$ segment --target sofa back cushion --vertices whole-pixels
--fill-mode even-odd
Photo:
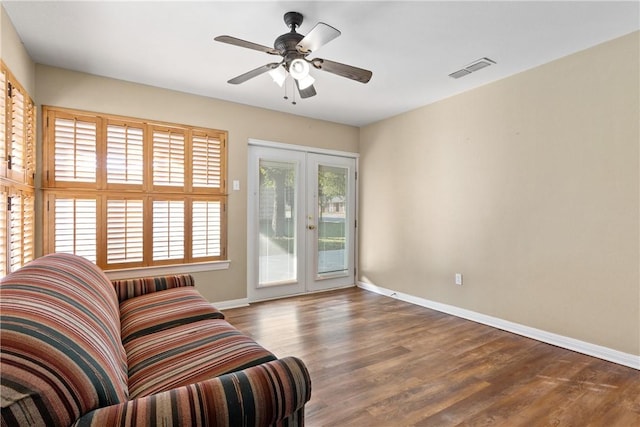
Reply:
[[[69,425],[82,415],[96,408],[119,403],[128,399],[126,354],[121,342],[118,299],[111,283],[100,269],[84,258],[67,254],[52,254],[34,260],[23,268],[7,276],[0,282],[1,380],[2,425],[44,425],[48,426]]]
[[[176,275],[166,275],[154,277],[148,277],[112,280],[114,288],[120,302],[136,297],[170,289],[186,287],[195,287],[194,277],[189,274],[178,274]]]

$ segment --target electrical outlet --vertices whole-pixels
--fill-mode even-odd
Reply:
[[[463,283],[463,278],[461,273],[456,273],[455,276],[455,284],[458,285],[462,285]]]

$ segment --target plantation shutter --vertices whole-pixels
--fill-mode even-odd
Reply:
[[[218,136],[214,137],[206,134],[207,133],[194,132],[192,137],[193,173],[193,187],[199,187],[220,189],[222,186],[222,178],[223,174],[222,165],[222,142]]]
[[[7,218],[9,222],[8,227],[9,233],[8,237],[9,243],[9,271],[15,271],[33,259],[34,253],[34,199],[33,195],[20,191],[15,191],[6,199],[8,206]]]
[[[45,166],[43,173],[43,187],[48,219],[43,222],[44,252],[69,252],[84,256],[106,270],[222,260],[226,255],[226,132],[176,124],[150,123],[146,120],[44,106],[45,127],[43,146]]]
[[[201,189],[220,194],[224,192],[225,184],[224,180],[225,174],[224,165],[225,135],[197,130],[192,133],[191,143],[192,149],[192,181],[194,189]],[[192,204],[192,255],[193,259],[215,258],[224,256],[224,243],[223,229],[224,205],[219,199],[211,200],[205,200],[195,199]]]
[[[10,158],[8,164],[8,168],[20,173],[24,170],[25,150],[25,102],[24,95],[15,87],[9,84],[9,91],[11,95],[11,135]]]
[[[22,231],[23,232],[22,239],[22,262],[21,266],[33,260],[35,252],[34,244],[35,238],[35,198],[33,194],[22,192],[22,220],[23,224]]]
[[[96,183],[96,162],[97,126],[95,122],[85,121],[75,118],[55,117],[55,124],[54,159],[55,163],[54,178],[56,182],[62,181],[80,183]]]
[[[9,204],[9,271],[16,271],[22,264],[22,236],[23,224],[22,219],[23,207],[22,203],[23,201],[19,194],[14,193],[8,198]]]
[[[183,187],[185,182],[184,178],[185,170],[185,137],[183,132],[178,130],[165,130],[153,129],[153,184],[157,186],[174,186]]]
[[[143,181],[143,129],[139,127],[135,127],[125,124],[109,124],[107,127],[107,184],[125,184],[142,185]]]
[[[6,117],[7,105],[6,107],[7,97],[7,83],[6,72],[2,68],[0,75],[0,83],[1,87],[0,100],[0,162],[3,162],[0,166],[0,177],[5,175],[7,157],[6,159],[7,148],[6,127],[7,126]]]
[[[144,230],[143,203],[143,199],[133,199],[119,200],[109,199],[107,202],[107,264],[128,263],[141,263],[143,260],[143,236]]]
[[[153,200],[153,260],[156,261],[181,259],[184,258],[185,246],[184,211],[185,213],[184,201],[178,200]]]
[[[96,263],[97,253],[96,231],[97,227],[96,221],[97,213],[96,198],[61,198],[55,198],[55,205],[54,212],[55,224],[54,251],[58,252],[73,253],[84,257]]]
[[[35,173],[35,107],[27,93],[0,60],[0,261],[0,277],[18,269],[34,258],[34,184],[33,180]]]
[[[36,169],[36,143],[35,139],[36,133],[36,110],[33,102],[29,101],[26,105],[25,116],[25,166],[25,182],[30,185],[34,184]]]
[[[209,257],[217,257],[222,255],[222,226],[221,222],[222,212],[222,203],[219,201],[194,201],[192,211],[192,255],[194,258]]]
[[[8,220],[8,199],[9,195],[7,190],[4,186],[0,186],[0,247],[5,248],[9,247],[7,238]],[[4,276],[9,273],[7,261],[8,261],[8,250],[0,255],[0,276]]]

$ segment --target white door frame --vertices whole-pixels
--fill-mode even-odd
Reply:
[[[247,217],[247,295],[250,302],[274,298],[278,298],[280,296],[256,295],[255,283],[257,282],[258,269],[257,250],[255,236],[257,232],[255,222],[255,216],[257,213],[251,211],[256,208],[255,204],[256,196],[254,193],[258,190],[252,187],[256,186],[252,181],[252,172],[251,155],[248,158],[247,185],[247,204],[248,208]],[[326,149],[261,140],[249,138],[248,142],[249,148],[254,147],[261,147],[303,152],[306,154],[318,154],[349,158],[355,160],[355,172],[357,177],[359,158],[359,154],[357,153]],[[357,262],[358,258],[358,243],[357,228],[356,226],[354,232],[353,246],[354,258],[353,263],[354,275],[352,287],[356,280],[358,268]],[[358,184],[356,178],[354,193],[354,218],[357,219],[358,215]],[[312,292],[315,290],[308,288],[298,293]],[[307,278],[301,278],[306,282]],[[295,295],[296,291],[290,295]]]

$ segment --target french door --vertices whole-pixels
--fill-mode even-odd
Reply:
[[[248,208],[248,295],[250,302],[352,285],[355,279],[355,197],[356,159],[352,157],[254,145],[249,145]]]

